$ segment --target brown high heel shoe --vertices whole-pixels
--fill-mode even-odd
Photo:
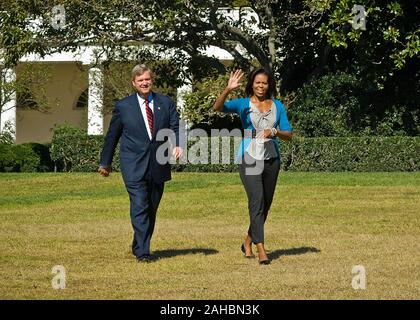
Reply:
[[[259,243],[258,245],[257,243],[257,247],[259,255],[259,264],[262,265],[268,265],[272,262],[271,261],[268,257],[265,250],[264,245]],[[263,260],[261,259],[260,254],[264,256]]]
[[[245,255],[245,257],[248,259],[252,259],[256,257],[254,256],[256,255],[252,254],[249,256],[246,255],[245,252],[246,254],[244,242],[241,246],[241,250]]]
[[[267,260],[259,260],[259,264],[262,265],[268,265],[272,262],[271,261],[270,259],[265,259]]]

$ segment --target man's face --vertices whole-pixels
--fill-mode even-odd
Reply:
[[[150,71],[145,71],[143,74],[135,76],[134,80],[132,82],[133,86],[135,87],[139,94],[145,98],[147,98],[151,91],[153,82],[151,76]]]

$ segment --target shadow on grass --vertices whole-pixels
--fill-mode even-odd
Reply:
[[[318,253],[322,251],[318,249],[313,247],[299,247],[301,248],[281,249],[277,250],[267,253],[267,255],[270,260],[274,260],[279,258],[280,256],[287,255],[298,255],[312,252],[313,253]]]
[[[209,255],[218,253],[218,251],[214,249],[200,248],[195,248],[191,249],[175,249],[161,250],[153,251],[153,255],[154,255],[159,259],[169,258],[181,255],[198,254],[200,254]]]

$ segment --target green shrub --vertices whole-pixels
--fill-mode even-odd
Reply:
[[[8,172],[13,171],[14,163],[14,156],[13,151],[12,149],[13,145],[4,143],[0,143],[0,172]]]
[[[394,137],[333,137],[311,138],[294,138],[292,143],[282,143],[282,169],[292,171],[355,171],[359,172],[368,171],[418,171],[420,168],[420,137]]]
[[[305,138],[295,137],[291,142],[284,142],[280,144],[282,162],[281,167],[283,171],[319,171],[330,172],[351,171],[355,172],[378,171],[420,171],[420,137],[401,137],[397,136],[387,137],[371,137],[333,137]],[[238,170],[238,166],[234,162],[235,156],[232,138],[230,152],[230,164],[194,164],[190,163],[173,165],[173,169],[177,171],[200,172],[234,172]],[[210,140],[208,158],[210,163],[211,155]],[[196,142],[189,141],[189,149]]]
[[[230,130],[234,128],[240,128],[241,124],[238,115],[231,113],[223,113],[214,111],[213,105],[217,98],[224,89],[228,81],[229,77],[226,73],[215,78],[205,78],[198,84],[196,84],[195,90],[186,94],[184,106],[182,112],[183,119],[187,121],[192,128],[202,128],[209,132],[212,128],[216,128],[220,129],[225,128]],[[233,99],[242,96],[246,96],[243,88],[240,88],[229,95],[229,99]]]
[[[398,92],[396,88],[387,91],[380,90],[371,82],[367,82],[358,76],[356,72],[344,72],[340,71],[335,73],[329,73],[309,81],[296,91],[296,96],[288,105],[288,112],[296,134],[307,137],[346,136],[393,136],[418,135],[420,131],[420,112],[418,106],[418,95],[414,95],[410,100],[410,94]],[[398,94],[398,99],[392,98],[393,94]]]
[[[19,172],[37,172],[40,164],[40,158],[37,153],[33,150],[30,145],[26,144],[21,144],[19,145],[14,145],[12,149],[14,154],[14,171]]]
[[[366,137],[329,137],[311,138],[295,137],[291,142],[281,142],[282,170],[297,171],[352,171],[356,172],[367,171],[418,171],[420,167],[420,137],[410,137],[402,136],[382,137],[368,136]],[[96,171],[98,167],[100,154],[103,142],[103,136],[89,136],[82,130],[63,125],[55,130],[51,147],[51,157],[54,161],[62,163],[61,170],[68,171]],[[227,164],[211,164],[211,143],[218,143],[209,139],[189,140],[187,154],[191,152],[197,156],[201,156],[199,150],[208,151],[208,154],[201,154],[209,164],[197,163],[184,163],[171,165],[174,171],[202,172],[233,172],[238,170],[238,166],[234,162],[238,141],[230,137],[230,152],[225,152],[231,161]],[[119,153],[117,148],[113,164],[113,170],[119,171]],[[220,138],[219,143],[219,151],[223,148],[222,142]],[[202,144],[200,149],[198,140]]]
[[[26,145],[30,147],[33,151],[39,158],[39,164],[37,170],[39,172],[48,172],[53,171],[54,167],[54,165],[51,159],[49,150],[50,146],[50,144],[30,143],[26,143],[22,145]]]
[[[35,152],[31,144],[22,144],[16,145],[4,144],[0,144],[0,172],[35,172],[40,171],[41,158],[40,155]]]
[[[67,124],[66,124],[55,127],[53,137],[51,144],[50,151],[51,160],[55,161],[58,171],[88,172],[97,170],[103,143],[103,136],[89,136],[85,130],[75,128]],[[119,157],[118,146],[117,148],[113,163],[113,169],[117,171],[119,170]]]
[[[356,75],[348,74],[341,72],[334,74],[328,74],[312,80],[297,91],[296,99],[290,105],[288,111],[296,133],[306,137],[335,136],[343,136],[356,135],[364,129],[368,125],[361,109],[361,103],[359,97],[362,91],[360,82]]]

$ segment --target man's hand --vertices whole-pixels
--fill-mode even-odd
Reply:
[[[177,160],[182,157],[183,153],[183,149],[180,147],[175,147],[173,150],[172,154],[176,160]]]
[[[110,172],[111,172],[111,167],[101,167],[103,166],[99,167],[98,172],[104,177],[108,177]]]

